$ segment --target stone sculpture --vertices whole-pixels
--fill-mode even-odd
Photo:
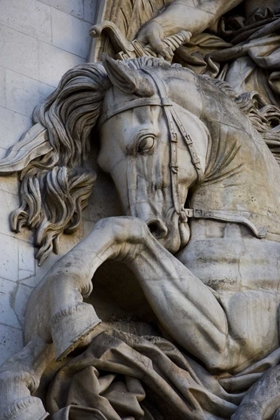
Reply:
[[[1,173],[21,172],[21,206],[11,215],[12,227],[30,226],[35,232],[40,263],[52,252],[61,233],[76,229],[96,178],[87,164],[89,142],[98,138],[100,143],[98,165],[112,177],[123,207],[124,216],[101,219],[89,235],[53,267],[32,294],[27,309],[25,332],[26,347],[2,367],[0,376],[2,419],[44,419],[51,415],[51,419],[202,419],[280,419],[279,386],[279,301],[280,169],[278,163],[279,112],[277,94],[277,69],[270,74],[269,82],[276,99],[269,105],[260,93],[241,92],[224,81],[236,64],[234,54],[248,52],[251,39],[233,54],[232,46],[227,46],[229,54],[213,52],[205,61],[204,70],[219,57],[226,57],[232,64],[211,76],[199,75],[179,64],[170,64],[173,55],[194,60],[186,49],[193,49],[191,34],[201,32],[240,1],[230,2],[225,6],[219,1],[202,1],[192,9],[195,26],[186,28],[181,22],[164,32],[163,22],[171,21],[169,16],[183,16],[182,8],[189,7],[189,3],[175,0],[157,17],[141,29],[136,43],[125,42],[114,26],[109,30],[114,49],[125,43],[121,62],[103,54],[102,61],[78,66],[65,74],[55,92],[34,113],[35,124],[0,163]],[[102,323],[91,304],[83,301],[92,293],[95,271],[107,258],[122,261],[133,271],[160,325],[161,332],[141,324]],[[249,30],[261,27],[261,34],[276,32],[279,20],[276,10],[265,11]],[[96,35],[109,25],[104,24],[92,28]],[[212,9],[211,20],[205,20],[206,8]],[[277,35],[269,36],[266,46],[276,41]],[[157,35],[167,38],[164,43],[158,41]],[[137,58],[125,58],[133,53]]]

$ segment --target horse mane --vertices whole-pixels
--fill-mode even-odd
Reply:
[[[36,256],[40,265],[49,256],[52,251],[57,252],[57,247],[60,236],[64,233],[68,234],[76,231],[81,221],[83,208],[87,205],[97,175],[89,166],[87,160],[93,128],[97,121],[101,111],[101,106],[106,92],[112,85],[102,63],[88,63],[75,67],[64,74],[57,88],[42,104],[35,108],[33,115],[34,123],[38,123],[46,129],[51,150],[40,156],[30,160],[20,172],[20,206],[10,214],[10,221],[12,230],[19,232],[23,227],[27,227],[35,232],[35,245],[39,248]],[[176,63],[172,65],[162,60],[151,57],[141,57],[141,58],[126,60],[124,64],[133,69],[140,70],[146,67],[157,67],[177,75],[179,71],[186,76],[193,72]],[[251,120],[255,126],[257,120],[255,114],[248,105],[248,101],[234,98],[238,105]],[[218,87],[231,96],[229,85],[220,83]],[[9,159],[9,152],[6,160]],[[26,132],[31,132],[32,128]]]
[[[40,265],[47,258],[52,251],[57,252],[58,240],[62,233],[70,234],[76,231],[80,223],[83,209],[87,204],[95,181],[96,175],[87,163],[87,156],[90,145],[90,135],[100,113],[101,104],[106,91],[111,86],[105,71],[101,63],[80,65],[68,71],[62,78],[56,90],[42,104],[35,108],[33,115],[34,122],[39,123],[47,129],[48,140],[53,149],[43,156],[33,159],[20,173],[20,206],[10,214],[10,221],[12,230],[19,232],[24,225],[35,232],[35,244],[39,249],[36,256]]]

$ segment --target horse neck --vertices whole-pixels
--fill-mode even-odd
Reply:
[[[280,241],[280,198],[278,185],[280,185],[280,168],[262,138],[252,126],[251,122],[240,110],[233,100],[218,88],[210,83],[207,79],[183,70],[173,69],[160,75],[169,89],[171,99],[182,107],[188,110],[208,128],[210,135],[210,146],[208,152],[204,180],[194,187],[190,201],[192,209],[207,218],[213,218],[228,221],[247,224],[258,237],[263,237],[263,233],[266,229],[270,234],[277,234]]]
[[[260,135],[253,127],[250,121],[239,109],[233,101],[221,92],[213,91],[212,87],[205,84],[201,90],[203,98],[203,111],[200,117],[208,127],[212,142],[204,180],[194,191],[191,198],[191,207],[206,212],[222,212],[228,215],[229,221],[240,220],[248,220],[254,223],[257,232],[264,227],[271,233],[276,233],[280,235],[280,197],[279,193],[280,171],[278,164]]]

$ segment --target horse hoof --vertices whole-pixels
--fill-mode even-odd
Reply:
[[[79,303],[77,306],[71,307],[52,316],[50,323],[51,325],[51,332],[54,345],[56,361],[60,361],[67,357],[68,354],[76,348],[79,344],[101,321],[98,317],[92,305],[84,303]]]

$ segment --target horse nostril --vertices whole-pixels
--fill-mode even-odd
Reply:
[[[168,232],[168,230],[165,224],[159,219],[149,219],[151,220],[147,221],[147,224],[151,233],[156,239],[160,239],[166,237]]]

